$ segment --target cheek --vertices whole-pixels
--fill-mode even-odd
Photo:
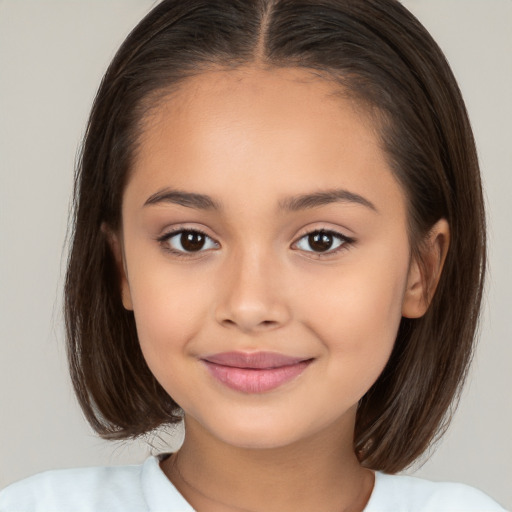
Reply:
[[[175,402],[185,409],[190,408],[190,402],[200,397],[201,391],[190,378],[193,373],[193,361],[189,356],[191,342],[202,329],[207,313],[206,303],[208,290],[197,284],[192,286],[186,276],[178,274],[167,275],[160,273],[156,279],[146,273],[141,281],[130,282],[133,298],[134,313],[139,341],[142,353],[150,371]]]
[[[308,296],[304,295],[303,307],[309,309],[308,326],[324,344],[324,348],[332,355],[332,371],[349,372],[361,380],[362,388],[371,386],[386,364],[392,351],[401,319],[402,303],[407,280],[408,262],[408,250],[406,246],[400,251],[377,251],[367,256],[359,253],[357,262],[351,260],[344,266],[340,267],[336,276],[324,279],[322,286],[307,286]]]
[[[130,289],[140,345],[146,359],[150,367],[171,364],[176,353],[182,353],[186,345],[201,330],[207,316],[209,288],[200,280],[185,269],[181,271],[163,266],[147,265],[143,272],[133,272],[133,276],[130,280]]]

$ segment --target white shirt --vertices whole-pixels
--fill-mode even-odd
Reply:
[[[150,457],[141,465],[54,470],[42,473],[10,485],[0,492],[0,512],[194,512],[192,508],[161,470],[158,457]],[[387,475],[376,471],[374,489],[364,512],[504,512],[503,508],[479,490],[462,484],[450,483],[438,483],[413,477]]]

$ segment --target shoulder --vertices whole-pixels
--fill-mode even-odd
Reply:
[[[142,465],[85,468],[48,471],[20,481],[11,485],[0,492],[0,512],[157,512],[193,512],[192,508],[167,478],[161,469],[159,463],[160,457],[149,457]]]
[[[389,475],[377,472],[374,491],[364,512],[506,512],[501,506],[481,491],[475,488],[460,483],[436,482],[408,476]]]
[[[145,510],[140,507],[140,480],[141,466],[119,466],[115,467],[99,467],[46,471],[15,483],[0,492],[0,508],[1,512],[21,511],[28,512],[73,510],[77,511],[107,510],[132,510],[126,508],[126,503],[137,503],[139,506],[133,510]]]

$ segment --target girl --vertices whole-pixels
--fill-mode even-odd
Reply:
[[[97,432],[107,439],[135,438],[166,424],[185,421],[185,441],[178,452],[150,458],[141,466],[49,472],[15,484],[0,494],[0,510],[266,511],[501,510],[500,506],[473,488],[391,475],[411,464],[446,427],[449,408],[457,396],[468,367],[481,298],[485,260],[484,213],[476,153],[462,98],[441,52],[420,24],[395,0],[263,0],[165,1],[158,5],[127,38],[105,75],[92,111],[77,176],[75,226],[66,284],[66,317],[71,374],[82,409]]]

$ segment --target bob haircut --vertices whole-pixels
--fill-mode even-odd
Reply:
[[[102,438],[131,439],[182,419],[180,408],[153,377],[145,362],[139,346],[133,312],[124,309],[121,301],[119,273],[109,245],[108,233],[121,229],[121,202],[145,118],[162,98],[186,83],[187,77],[214,69],[232,69],[252,65],[271,69],[291,67],[309,70],[321,78],[339,84],[341,93],[350,96],[372,118],[390,165],[407,198],[411,254],[421,260],[421,246],[434,223],[444,217],[450,225],[450,245],[441,278],[426,315],[418,319],[402,319],[391,358],[377,381],[359,402],[353,447],[363,466],[387,472],[398,472],[418,458],[446,429],[470,363],[481,301],[485,266],[485,217],[476,149],[463,99],[444,55],[423,26],[397,0],[163,0],[139,23],[122,45],[103,78],[92,109],[76,172],[73,235],[65,286],[65,312],[69,361],[73,384],[86,418]]]

